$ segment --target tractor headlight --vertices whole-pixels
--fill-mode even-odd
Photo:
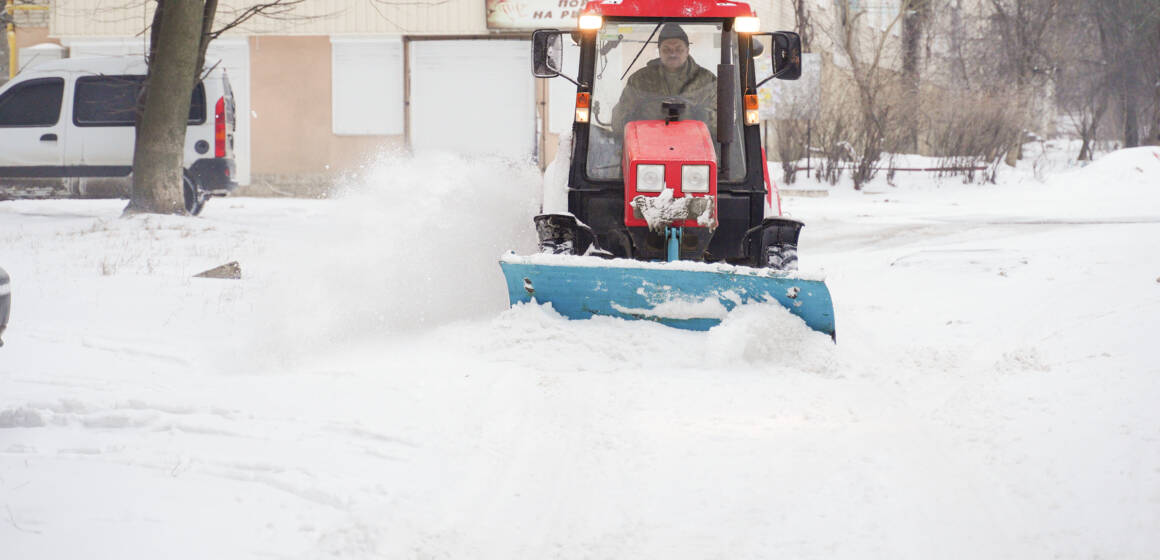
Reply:
[[[741,33],[757,33],[760,28],[760,22],[757,17],[741,16],[734,19],[734,31]]]
[[[688,193],[709,193],[710,165],[682,165],[682,182],[681,191]]]
[[[660,193],[664,188],[664,176],[665,170],[663,165],[647,164],[637,164],[636,190],[641,192]]]
[[[602,28],[602,16],[591,14],[580,14],[578,22],[578,27],[582,30],[594,30]]]

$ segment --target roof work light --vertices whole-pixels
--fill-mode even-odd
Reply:
[[[596,30],[601,28],[602,24],[602,18],[600,15],[588,14],[582,14],[579,18],[579,28],[582,30]]]

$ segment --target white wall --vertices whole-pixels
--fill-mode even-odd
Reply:
[[[332,112],[333,132],[337,135],[402,135],[404,131],[404,82],[403,45],[401,37],[332,37]]]
[[[531,74],[530,48],[527,40],[423,40],[410,42],[411,91],[410,96],[410,142],[415,151],[450,151],[472,154],[496,154],[521,158],[532,157],[536,141],[534,79]]]

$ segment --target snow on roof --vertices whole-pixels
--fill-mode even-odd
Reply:
[[[23,70],[20,75],[26,76],[68,73],[88,75],[146,74],[147,70],[145,59],[140,55],[129,55],[125,56],[91,56],[71,58],[65,58],[40,62]],[[219,65],[212,68],[211,75],[224,73],[225,69]]]
[[[148,69],[142,56],[94,56],[92,57],[63,58],[59,60],[45,61],[25,70],[24,73],[31,74],[56,74],[61,73],[104,74],[144,73]]]

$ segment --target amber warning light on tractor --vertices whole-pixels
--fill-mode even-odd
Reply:
[[[579,123],[589,123],[590,99],[591,93],[581,92],[576,95],[576,106],[575,121]]]
[[[757,95],[750,94],[744,96],[745,117],[745,125],[754,125],[759,124],[760,119],[759,112],[759,105]]]

